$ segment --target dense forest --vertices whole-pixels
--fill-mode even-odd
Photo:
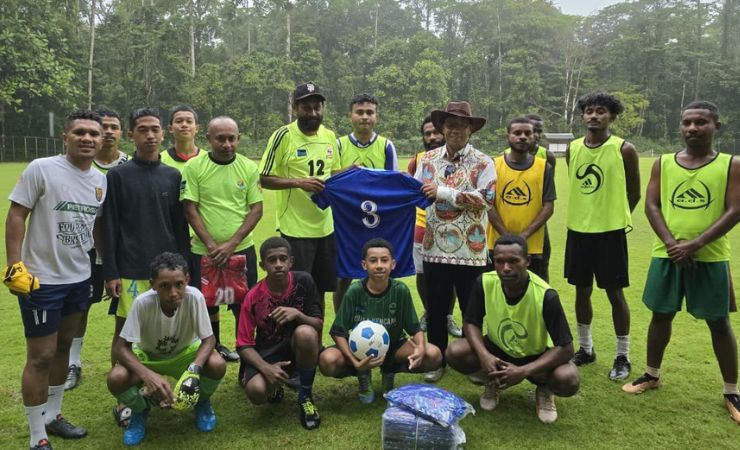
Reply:
[[[258,150],[275,128],[291,119],[288,98],[295,83],[312,80],[322,87],[328,98],[325,123],[340,133],[349,132],[346,117],[349,99],[357,92],[372,92],[381,100],[379,131],[394,139],[402,153],[417,150],[420,119],[432,109],[441,108],[450,99],[469,99],[476,114],[488,117],[488,125],[475,137],[479,148],[498,147],[508,117],[536,111],[546,119],[546,131],[582,133],[574,101],[586,92],[600,88],[617,94],[627,109],[616,125],[616,132],[633,140],[640,150],[672,149],[677,145],[679,116],[682,106],[697,98],[718,102],[726,126],[719,139],[723,150],[740,154],[740,0],[635,0],[610,6],[589,17],[565,16],[548,0],[273,0],[3,0],[0,4],[0,134],[47,136],[49,111],[61,117],[72,108],[105,105],[127,114],[132,108],[150,104],[166,110],[180,103],[192,104],[204,120],[224,113],[236,118],[248,145]]]

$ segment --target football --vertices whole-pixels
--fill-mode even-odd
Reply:
[[[369,320],[364,320],[356,325],[349,335],[349,346],[354,355],[359,359],[363,359],[367,356],[375,358],[384,356],[388,350],[389,346],[389,335],[384,326]]]

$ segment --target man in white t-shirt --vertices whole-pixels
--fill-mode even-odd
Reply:
[[[155,257],[150,266],[151,278],[151,289],[141,294],[135,299],[122,330],[114,345],[113,353],[119,363],[109,373],[107,382],[109,390],[121,403],[131,409],[132,413],[123,436],[124,445],[137,445],[144,439],[150,402],[166,408],[186,409],[195,406],[196,427],[203,432],[213,431],[216,424],[216,416],[209,401],[227,371],[225,361],[214,351],[215,341],[204,298],[200,291],[188,285],[189,277],[187,262],[180,254],[165,252]],[[174,389],[164,375],[179,379]]]
[[[85,429],[73,425],[61,415],[61,411],[70,345],[84,312],[89,306],[89,279],[91,270],[88,252],[93,248],[93,229],[107,190],[106,178],[91,166],[102,145],[103,131],[100,116],[92,111],[78,111],[67,117],[63,137],[67,154],[33,160],[26,168],[9,196],[10,204],[6,222],[7,267],[2,270],[3,281],[18,298],[26,341],[27,358],[22,377],[22,396],[30,431],[30,449],[51,449],[47,433],[67,438],[82,438],[88,433]]]

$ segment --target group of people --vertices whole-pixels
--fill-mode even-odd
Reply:
[[[81,439],[87,432],[60,414],[64,392],[80,383],[84,334],[90,305],[110,296],[109,314],[116,316],[107,386],[117,402],[112,411],[127,446],[142,442],[151,406],[194,410],[198,430],[213,431],[217,419],[210,398],[226,374],[226,361],[239,361],[239,382],[254,405],[281,401],[285,386],[297,389],[300,421],[305,429],[316,429],[322,422],[311,393],[317,369],[327,377],[357,377],[359,401],[373,402],[372,368],[381,367],[383,392],[393,389],[395,372],[418,372],[430,383],[443,378],[447,364],[484,388],[479,400],[482,410],[494,410],[503,390],[526,379],[535,384],[536,416],[546,424],[557,420],[554,396],[574,396],[580,385],[578,366],[596,361],[591,334],[593,277],[610,299],[617,347],[609,378],[622,381],[630,376],[629,342],[630,316],[623,289],[629,285],[627,242],[632,213],[640,198],[638,155],[634,145],[610,133],[610,125],[624,109],[618,99],[602,91],[586,95],[577,102],[586,128],[585,136],[570,143],[565,157],[569,175],[565,277],[575,287],[578,352],[557,292],[548,283],[551,245],[547,225],[555,203],[554,154],[539,145],[544,125],[537,114],[513,118],[507,125],[508,148],[494,159],[471,145],[471,135],[486,125],[466,101],[453,101],[423,120],[420,129],[425,150],[412,158],[407,173],[400,172],[394,143],[374,131],[379,115],[379,100],[365,93],[352,98],[348,115],[354,131],[339,138],[322,124],[326,98],[315,82],[298,85],[291,96],[296,120],[272,133],[259,165],[238,153],[240,135],[236,120],[222,115],[207,123],[208,151],[197,147],[198,115],[190,106],[171,110],[168,127],[175,145],[161,152],[165,129],[157,109],[143,108],[131,112],[127,132],[136,149],[131,158],[119,149],[124,127],[119,114],[107,109],[72,113],[64,124],[65,155],[31,161],[11,193],[6,226],[7,266],[3,271],[4,283],[17,295],[26,337],[27,357],[21,388],[32,449],[51,449],[48,434]],[[734,420],[740,422],[736,343],[728,316],[734,305],[728,264],[730,253],[727,234],[740,220],[740,160],[713,150],[712,138],[720,123],[716,105],[699,100],[684,108],[680,125],[686,148],[655,161],[648,186],[645,211],[657,237],[642,299],[651,312],[646,372],[622,388],[636,394],[661,385],[660,366],[671,332],[671,323],[685,296],[689,313],[707,322],[723,378],[725,404]],[[385,357],[356,357],[349,346],[349,333],[362,319],[378,322],[387,329],[391,345]],[[261,242],[258,259],[252,232],[263,216],[262,189],[276,190],[276,235]],[[219,308],[225,303],[236,321],[236,350],[221,342]],[[329,331],[335,345],[322,346],[325,293],[333,292],[335,319]],[[418,319],[408,287],[396,278],[414,274],[425,313]],[[464,317],[461,331],[451,318],[456,297]],[[267,276],[258,282],[258,264]],[[448,333],[462,338],[448,343]]]

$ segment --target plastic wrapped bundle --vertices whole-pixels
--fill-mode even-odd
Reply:
[[[475,413],[474,407],[458,396],[450,392],[432,385],[422,384],[410,384],[392,390],[384,395],[390,406],[399,407],[445,427],[454,425],[469,413]]]
[[[444,427],[429,421],[404,409],[391,406],[385,410],[383,415],[381,437],[384,450],[404,450],[408,449],[425,450],[458,449],[466,440],[464,431],[456,423],[448,427]]]

